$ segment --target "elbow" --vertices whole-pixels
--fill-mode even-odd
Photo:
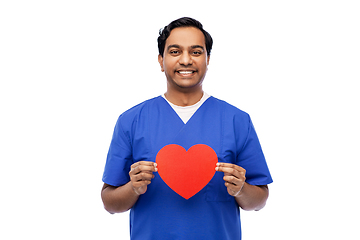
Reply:
[[[101,196],[104,207],[106,211],[112,214],[125,212],[132,208],[132,207],[138,199],[138,195],[135,196],[131,195],[131,191],[133,191],[132,189],[128,190],[130,185],[125,185],[120,187],[116,187],[105,184],[101,192]]]
[[[266,205],[267,200],[269,196],[269,190],[267,185],[266,185],[259,187],[263,190],[264,194],[263,192],[263,198],[262,200],[254,210],[257,211],[259,211],[265,207]]]
[[[103,206],[104,208],[108,213],[113,214],[117,213],[117,212],[111,204],[110,205],[102,195]]]
[[[107,208],[104,204],[104,208],[108,213],[113,214],[114,214],[116,213],[111,210],[112,209]]]
[[[117,209],[111,206],[106,206],[104,203],[104,208],[108,213],[112,214],[125,212],[128,210],[118,209]]]
[[[118,212],[114,207],[114,204],[111,203],[111,200],[106,188],[103,188],[101,192],[101,197],[103,204],[104,209],[111,214],[114,214]]]
[[[266,200],[263,202],[262,202],[255,204],[254,203],[244,204],[239,205],[240,208],[245,211],[259,211],[264,208],[266,204]]]
[[[126,211],[122,211],[122,210],[117,208],[116,204],[113,203],[102,194],[102,200],[104,209],[109,213],[112,214],[119,213],[127,211],[125,210]]]
[[[111,214],[120,213],[125,212],[129,210],[128,208],[125,208],[120,204],[115,200],[117,199],[111,199],[111,196],[107,196],[109,195],[103,191],[101,195],[102,200],[104,209]]]
[[[112,214],[116,213],[113,208],[112,208],[110,204],[108,204],[105,198],[103,193],[102,192],[101,196],[103,204],[104,209],[111,214]]]
[[[130,209],[118,209],[112,206],[106,206],[104,203],[104,208],[108,213],[113,214],[118,213],[122,213],[127,211]]]
[[[266,202],[264,203],[255,205],[251,204],[247,205],[239,205],[240,208],[245,211],[259,211],[263,208],[265,207],[266,203]]]
[[[246,211],[258,211],[265,207],[269,195],[269,191],[268,188],[265,184],[264,186],[252,186],[252,190],[254,190],[252,193],[248,192],[248,195],[242,201],[240,197],[236,199],[238,204],[240,208]]]
[[[113,214],[118,213],[122,213],[127,211],[131,208],[127,209],[129,208],[124,208],[120,206],[117,204],[115,204],[111,202],[107,202],[107,201],[103,199],[103,204],[104,208],[108,213]]]
[[[254,210],[255,211],[259,211],[264,208],[266,204],[266,200],[261,204],[260,204],[257,206],[256,207]]]

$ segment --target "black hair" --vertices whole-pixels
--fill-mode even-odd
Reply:
[[[171,31],[176,28],[183,27],[194,27],[200,30],[204,34],[205,40],[205,45],[208,57],[210,55],[213,43],[213,40],[211,36],[208,32],[204,30],[202,24],[198,21],[194,19],[187,17],[183,17],[172,22],[159,31],[159,36],[157,40],[158,42],[158,47],[159,53],[162,57],[163,55],[166,41],[169,36]]]

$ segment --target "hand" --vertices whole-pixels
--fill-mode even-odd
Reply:
[[[228,193],[232,196],[237,197],[240,193],[245,183],[245,176],[246,170],[239,166],[234,164],[226,163],[222,163],[218,162],[216,167],[215,170],[224,173],[224,177],[225,185],[227,188]]]
[[[144,194],[147,190],[147,185],[149,185],[154,177],[154,176],[153,172],[157,172],[157,164],[153,162],[147,161],[141,161],[133,164],[129,173],[131,185],[135,193],[138,195]]]

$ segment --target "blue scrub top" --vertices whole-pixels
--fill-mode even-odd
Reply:
[[[130,166],[137,161],[150,161],[155,162],[156,156],[160,149],[169,144],[178,144],[187,150],[192,146],[198,144],[205,144],[213,148],[218,157],[218,161],[236,164],[246,169],[246,182],[253,185],[265,185],[271,183],[272,179],[265,160],[259,141],[249,115],[235,107],[221,100],[211,97],[207,99],[185,125],[180,118],[164,98],[160,96],[144,102],[130,109],[122,114],[117,121],[108,154],[103,179],[104,183],[114,186],[121,186],[130,181],[129,174]],[[191,198],[186,200],[168,187],[157,173],[148,188],[147,192],[141,196],[130,211],[130,231],[131,239],[136,240],[159,239],[187,239],[228,240],[241,239],[240,211],[235,199],[227,193],[223,178],[224,173],[216,172],[214,176],[206,186]]]

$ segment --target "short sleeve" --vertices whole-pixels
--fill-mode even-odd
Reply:
[[[249,117],[247,137],[242,147],[237,156],[237,164],[246,170],[246,182],[252,185],[264,185],[269,184],[273,181],[268,168],[261,146],[257,135],[250,117]]]
[[[121,121],[121,115],[116,124],[110,146],[107,157],[105,168],[102,179],[104,183],[108,184],[112,186],[120,186],[125,184],[130,181],[129,173],[132,162],[132,149],[130,139],[125,133],[122,126]]]

